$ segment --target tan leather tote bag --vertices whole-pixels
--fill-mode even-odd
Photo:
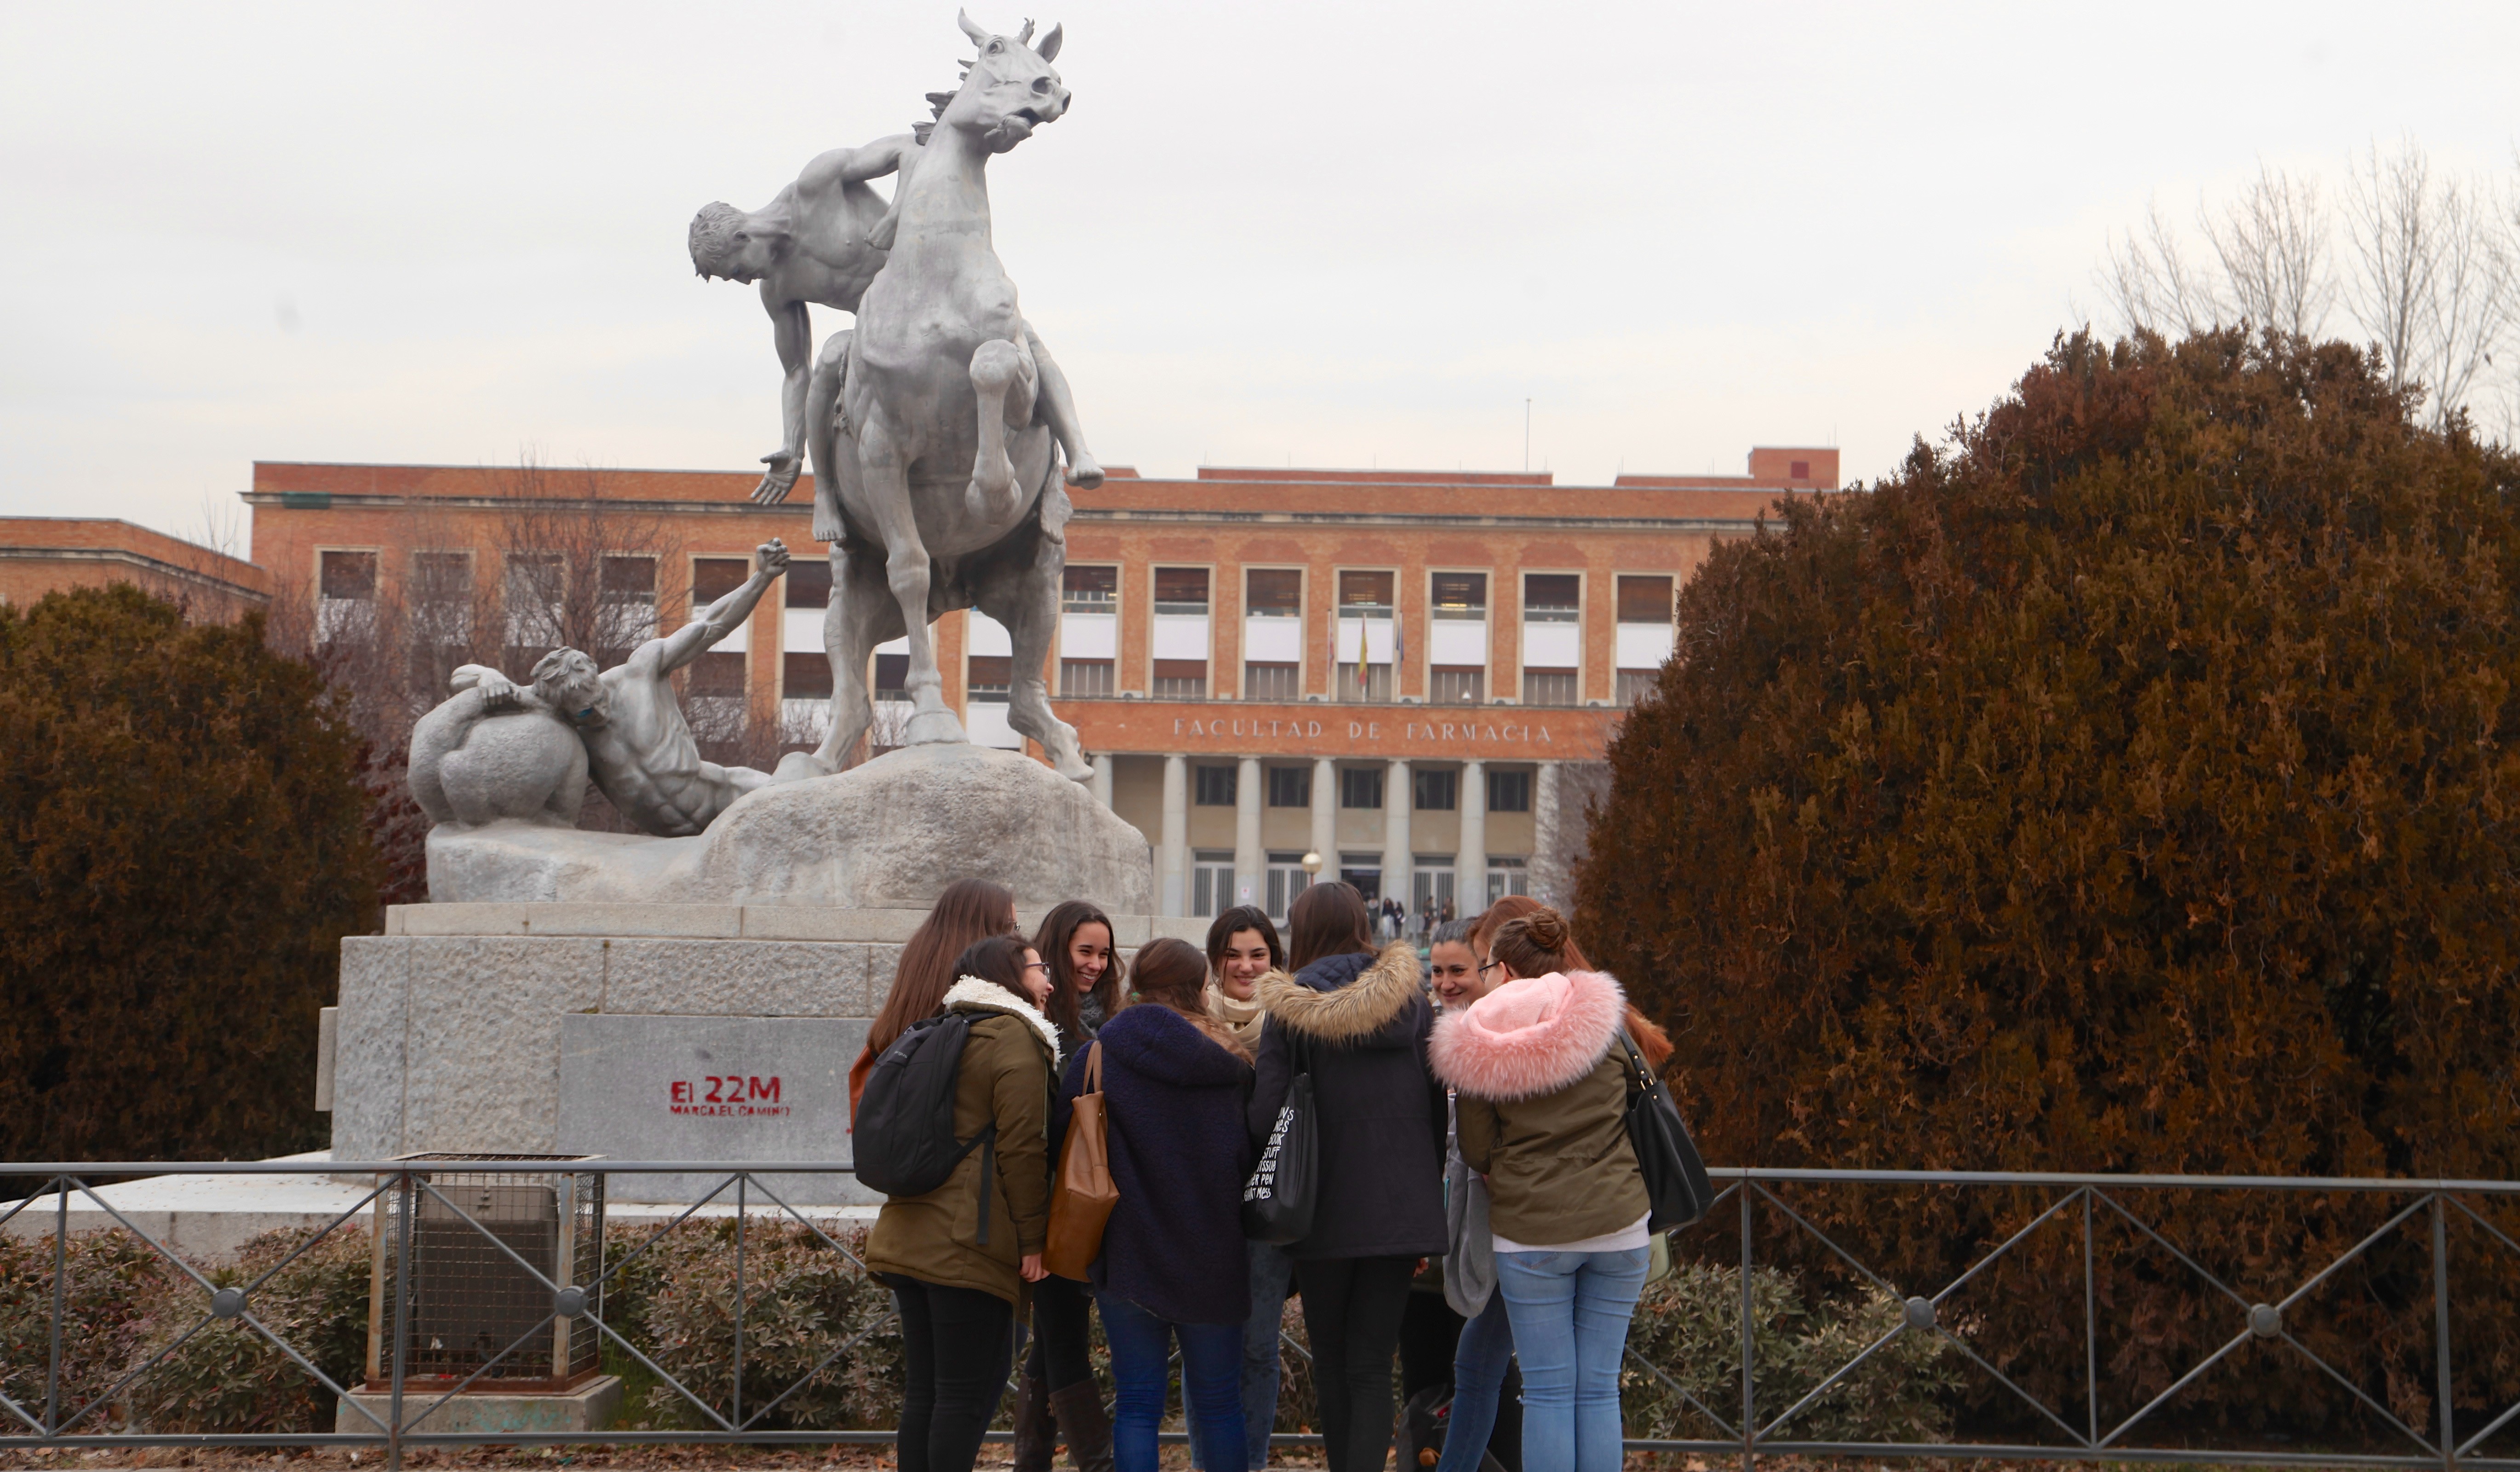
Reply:
[[[1119,1198],[1109,1171],[1107,1124],[1101,1075],[1101,1043],[1090,1045],[1081,1093],[1075,1098],[1053,1190],[1043,1265],[1047,1271],[1068,1279],[1087,1280],[1091,1264],[1100,1256],[1105,1224]]]

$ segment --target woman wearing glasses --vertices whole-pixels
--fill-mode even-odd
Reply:
[[[974,1139],[996,1127],[988,1147],[964,1154],[944,1185],[922,1196],[888,1198],[868,1240],[867,1264],[893,1292],[899,1309],[906,1386],[897,1438],[899,1472],[969,1472],[1009,1377],[1012,1315],[1024,1283],[1041,1281],[1050,1189],[1047,1133],[1059,1056],[1055,1029],[1040,1008],[1050,993],[1049,968],[1021,938],[1000,935],[977,941],[959,955],[941,1009],[969,1018],[956,1078],[953,1127],[957,1140]]]

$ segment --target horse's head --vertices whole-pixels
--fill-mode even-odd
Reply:
[[[962,13],[957,17],[962,29],[978,49],[959,91],[943,103],[938,115],[939,125],[965,129],[978,136],[990,153],[1005,153],[1028,137],[1038,125],[1058,119],[1067,109],[1071,95],[1050,64],[1061,48],[1062,27],[1055,24],[1036,46],[1032,42],[1033,23],[1027,20],[1019,35],[994,35]]]

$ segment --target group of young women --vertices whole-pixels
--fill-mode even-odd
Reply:
[[[1151,1472],[1176,1348],[1194,1465],[1208,1472],[1264,1468],[1279,1396],[1279,1327],[1288,1293],[1299,1293],[1329,1472],[1378,1472],[1392,1448],[1394,1357],[1408,1338],[1403,1376],[1455,1387],[1440,1472],[1469,1472],[1489,1450],[1511,1472],[1613,1472],[1622,1462],[1617,1374],[1628,1321],[1648,1267],[1647,1195],[1626,1133],[1627,1036],[1659,1068],[1670,1046],[1606,975],[1590,970],[1555,911],[1518,896],[1435,933],[1427,964],[1406,943],[1377,948],[1367,903],[1347,884],[1315,884],[1290,906],[1287,938],[1248,905],[1218,916],[1201,950],[1176,939],[1149,942],[1123,967],[1107,915],[1082,900],[1057,906],[1027,942],[1005,888],[971,880],[952,887],[909,943],[851,1083],[915,1024],[945,1010],[969,1014],[953,1105],[957,1140],[995,1133],[934,1192],[887,1199],[867,1258],[899,1300],[907,1383],[898,1440],[901,1472],[968,1472],[1013,1365],[1015,1314],[1029,1305],[1031,1340],[1016,1386],[1014,1472],[1046,1472],[1061,1436],[1078,1472]],[[1043,1271],[1052,1182],[1079,1094],[1101,1093],[1114,1205],[1086,1283]],[[1245,1181],[1296,1078],[1308,1075],[1320,1129],[1311,1233],[1283,1249],[1246,1240],[1240,1220]],[[1086,1350],[1099,1310],[1117,1394],[1107,1420]],[[1519,1438],[1505,1391],[1519,1361]]]

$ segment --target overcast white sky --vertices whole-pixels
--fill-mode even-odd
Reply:
[[[1517,469],[1532,398],[1532,457],[1569,483],[1634,471],[1736,472],[1752,443],[1842,443],[1849,477],[1868,477],[2005,389],[2081,307],[2108,232],[2138,219],[2153,196],[2180,214],[2269,162],[2339,173],[2349,150],[2411,133],[2446,166],[2509,173],[2520,124],[2520,4],[1502,5],[1075,3],[1058,10],[1074,111],[992,166],[997,244],[1030,318],[1066,367],[1098,454],[1159,475],[1209,463]],[[967,54],[950,0],[745,4],[82,5],[4,0],[0,29],[0,514],[110,514],[183,532],[247,484],[255,458],[454,463],[744,469],[777,442],[776,361],[752,293],[692,276],[683,238],[701,203],[764,204],[814,152],[903,129]],[[1013,29],[1012,0],[974,0],[982,23]]]

